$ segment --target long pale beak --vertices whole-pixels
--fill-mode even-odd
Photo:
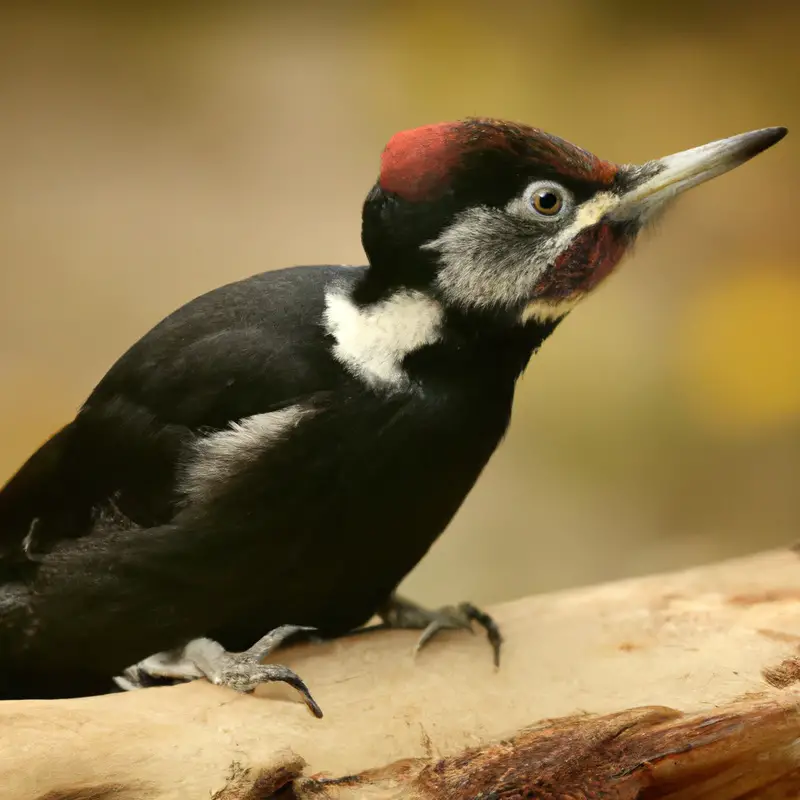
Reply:
[[[610,219],[622,220],[638,218],[645,219],[665,202],[680,193],[735,168],[780,141],[787,134],[787,127],[771,127],[745,133],[680,152],[632,169],[632,174],[639,172],[646,177],[629,191],[621,196],[619,204],[607,215]]]

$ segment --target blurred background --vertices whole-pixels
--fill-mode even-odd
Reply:
[[[510,434],[449,530],[407,582],[406,590],[425,602],[495,601],[540,591],[705,562],[794,541],[800,531],[800,231],[796,218],[800,166],[800,3],[699,1],[662,4],[617,0],[544,3],[527,0],[259,3],[3,4],[0,27],[0,482],[73,413],[116,358],[163,316],[206,289],[261,271],[300,263],[362,263],[359,205],[376,177],[380,149],[396,130],[469,115],[503,116],[545,128],[614,161],[640,161],[754,128],[780,124],[795,130],[786,141],[743,167],[686,195],[611,281],[566,321],[534,360],[521,384]]]

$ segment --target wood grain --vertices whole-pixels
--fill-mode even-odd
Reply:
[[[800,654],[800,556],[788,549],[681,572],[527,598],[491,609],[503,626],[507,642],[499,672],[492,665],[488,645],[480,634],[447,633],[414,659],[415,633],[395,632],[360,635],[325,645],[308,645],[283,651],[279,659],[305,677],[326,715],[316,721],[290,690],[272,685],[243,697],[203,682],[93,698],[0,703],[0,785],[11,800],[111,798],[259,798],[291,783],[296,797],[518,797],[629,797],[712,798],[789,797],[800,794],[799,672],[785,668]]]

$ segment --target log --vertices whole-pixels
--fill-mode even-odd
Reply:
[[[686,571],[531,597],[492,608],[506,638],[501,666],[495,670],[484,636],[455,632],[442,635],[414,658],[414,632],[379,632],[285,649],[277,658],[303,675],[326,715],[316,721],[295,694],[283,686],[265,686],[249,697],[201,681],[122,694],[57,701],[7,701],[0,704],[0,796],[14,800],[126,800],[296,798],[480,798],[484,800],[569,797],[648,798],[784,798],[800,796],[800,555],[790,548]]]

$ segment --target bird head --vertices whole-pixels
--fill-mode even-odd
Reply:
[[[492,119],[470,119],[431,125],[397,133],[382,153],[380,176],[364,203],[362,237],[372,274],[362,291],[378,295],[398,286],[430,292],[445,308],[520,324],[530,321],[548,322],[560,319],[613,272],[642,229],[654,220],[679,194],[741,164],[781,140],[787,131],[781,127],[764,128],[717,141],[639,165],[619,164],[604,160],[571,143],[533,127]]]

